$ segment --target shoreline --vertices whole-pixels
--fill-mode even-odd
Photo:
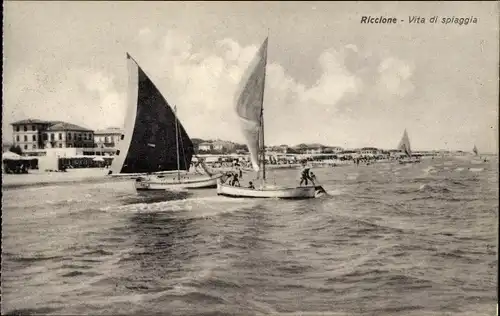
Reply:
[[[31,172],[27,174],[2,174],[2,189],[9,189],[38,186],[68,183],[82,183],[103,182],[113,179],[106,177],[108,169],[98,168],[88,168],[86,169],[71,169],[66,172],[41,172],[37,170],[30,170]]]
[[[2,174],[2,189],[13,189],[61,184],[86,183],[101,183],[115,181],[126,181],[131,179],[129,178],[111,177],[107,176],[109,169],[103,168],[83,168],[79,169],[68,169],[67,172],[47,172],[36,170],[32,170],[27,174]],[[332,168],[334,162],[337,167],[346,166],[353,162],[323,161],[324,162],[311,162],[312,168]],[[265,168],[271,170],[295,169],[300,168],[300,164],[275,165],[269,164]],[[226,172],[234,169],[230,167],[223,167],[219,168],[210,168],[215,172]],[[244,173],[254,172],[252,169],[242,168]],[[391,163],[389,161],[384,163]]]

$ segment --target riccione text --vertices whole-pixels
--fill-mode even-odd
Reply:
[[[379,16],[381,17],[366,16],[362,16],[361,19],[361,23],[370,24],[396,24],[397,22],[397,18],[393,17],[387,17]]]
[[[477,24],[479,19],[473,16],[467,17],[461,17],[451,16],[447,17],[431,16],[424,17],[422,16],[409,16],[408,19],[399,19],[395,17],[373,16],[362,16],[360,22],[362,24],[395,24],[399,23],[418,24],[451,24],[462,25]]]

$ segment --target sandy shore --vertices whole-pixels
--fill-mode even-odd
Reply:
[[[98,168],[86,168],[84,169],[70,169],[66,172],[41,172],[37,170],[30,170],[30,173],[26,174],[2,174],[2,188],[9,188],[30,186],[39,185],[59,183],[86,182],[90,182],[97,181],[95,182],[112,180],[106,176],[109,170],[110,169]]]

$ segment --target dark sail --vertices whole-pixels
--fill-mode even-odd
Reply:
[[[129,107],[127,115],[126,124],[131,126],[125,126],[125,134],[121,143],[120,150],[114,160],[112,168],[113,173],[142,173],[181,170],[189,170],[194,152],[193,145],[182,124],[177,120],[177,126],[179,161],[178,167],[176,133],[176,117],[173,110],[157,88],[135,61],[127,54],[130,74],[129,83]]]

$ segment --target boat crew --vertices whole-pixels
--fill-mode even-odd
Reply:
[[[240,187],[239,178],[238,180],[238,175],[237,173],[233,173],[231,182],[231,186],[236,186],[236,182],[238,187],[239,185]]]
[[[313,185],[315,185],[316,177],[314,173],[312,172],[311,171],[309,176],[311,181]]]
[[[308,180],[311,180],[309,173],[310,167],[308,165],[304,164],[301,172],[301,176],[300,187],[305,182],[306,187],[308,184]]]

